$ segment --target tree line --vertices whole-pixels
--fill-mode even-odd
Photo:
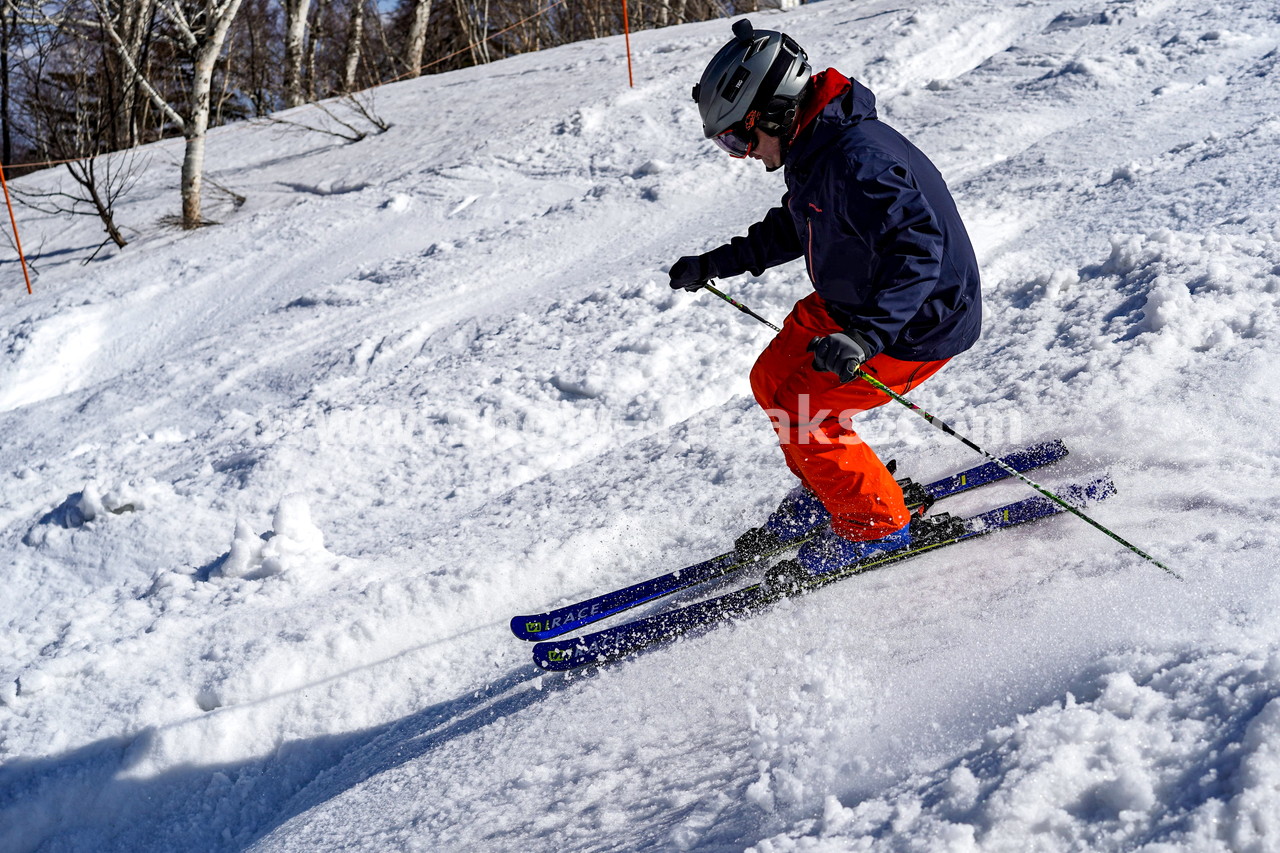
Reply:
[[[366,125],[385,128],[358,94],[383,82],[461,68],[579,40],[622,33],[622,0],[60,0],[0,0],[0,159],[11,176],[54,161],[70,171],[77,187],[64,199],[38,199],[30,202],[103,217],[110,239],[123,246],[125,241],[110,221],[110,206],[128,187],[133,172],[126,157],[99,163],[102,154],[125,151],[162,138],[184,137],[181,226],[189,229],[206,223],[200,208],[204,182],[204,139],[209,127],[269,116],[282,109],[342,96]],[[654,28],[755,10],[760,0],[627,0],[630,29]],[[357,139],[365,133],[347,120],[329,113]]]

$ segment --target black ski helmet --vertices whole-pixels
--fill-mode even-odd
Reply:
[[[747,130],[754,126],[774,136],[782,136],[793,122],[803,92],[812,75],[806,53],[789,35],[776,31],[754,29],[748,20],[740,19],[731,26],[735,37],[717,53],[707,66],[700,81],[693,89],[693,99],[697,102],[706,138],[712,139],[737,126]]]

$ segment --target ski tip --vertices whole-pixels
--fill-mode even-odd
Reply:
[[[1010,455],[1024,455],[1033,459],[1040,465],[1046,465],[1060,460],[1069,455],[1069,450],[1062,439],[1055,438],[1029,446],[1024,450]]]
[[[563,672],[587,665],[593,661],[583,654],[583,650],[573,645],[550,643],[541,643],[533,648],[533,661],[542,671]]]
[[[517,638],[527,641],[535,641],[547,639],[554,634],[548,632],[546,622],[541,615],[520,615],[512,618],[510,624],[511,631]]]
[[[1118,488],[1109,475],[1103,475],[1087,483],[1075,486],[1070,489],[1069,500],[1074,503],[1084,505],[1105,500],[1118,494]]]

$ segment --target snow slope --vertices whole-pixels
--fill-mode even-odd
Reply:
[[[988,310],[983,340],[912,397],[993,449],[1061,435],[1074,453],[1042,478],[1050,485],[1109,470],[1121,489],[1095,516],[1182,570],[1181,584],[1069,517],[986,539],[847,583],[585,677],[539,677],[506,620],[708,556],[765,513],[790,484],[766,421],[749,399],[745,377],[768,332],[710,297],[670,293],[663,271],[676,256],[718,245],[778,200],[781,181],[704,143],[687,89],[729,30],[722,20],[635,35],[637,88],[625,89],[619,38],[579,44],[383,88],[376,107],[392,129],[355,144],[267,125],[222,127],[210,139],[211,178],[248,201],[210,192],[216,227],[182,234],[159,223],[177,207],[177,142],[159,143],[119,215],[136,237],[125,251],[82,265],[100,238],[92,224],[22,214],[24,244],[41,252],[35,297],[26,297],[12,257],[3,257],[0,384],[0,850],[1076,850],[1280,850],[1280,589],[1277,584],[1280,195],[1280,19],[1272,3],[932,0],[920,4],[826,1],[755,20],[791,32],[818,62],[858,76],[878,93],[884,118],[911,136],[943,168],[980,251]],[[862,434],[911,473],[932,479],[973,463],[974,456],[900,407],[867,416]],[[775,321],[808,289],[802,267],[793,264],[724,287]],[[964,511],[1025,494],[1007,483],[955,502]]]

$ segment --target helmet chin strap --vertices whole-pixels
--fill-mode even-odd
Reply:
[[[788,147],[797,135],[800,129],[799,123],[802,110],[809,99],[813,97],[815,89],[812,77],[804,87],[791,112],[791,118],[788,129],[783,138],[784,148]]]
[[[784,162],[795,134],[797,118],[805,99],[812,94],[812,85],[810,81],[806,86],[797,100],[778,117],[782,121],[768,120],[756,124],[759,130],[772,136],[779,140],[780,160]],[[766,167],[766,172],[773,172],[783,167],[781,162],[778,166]]]

